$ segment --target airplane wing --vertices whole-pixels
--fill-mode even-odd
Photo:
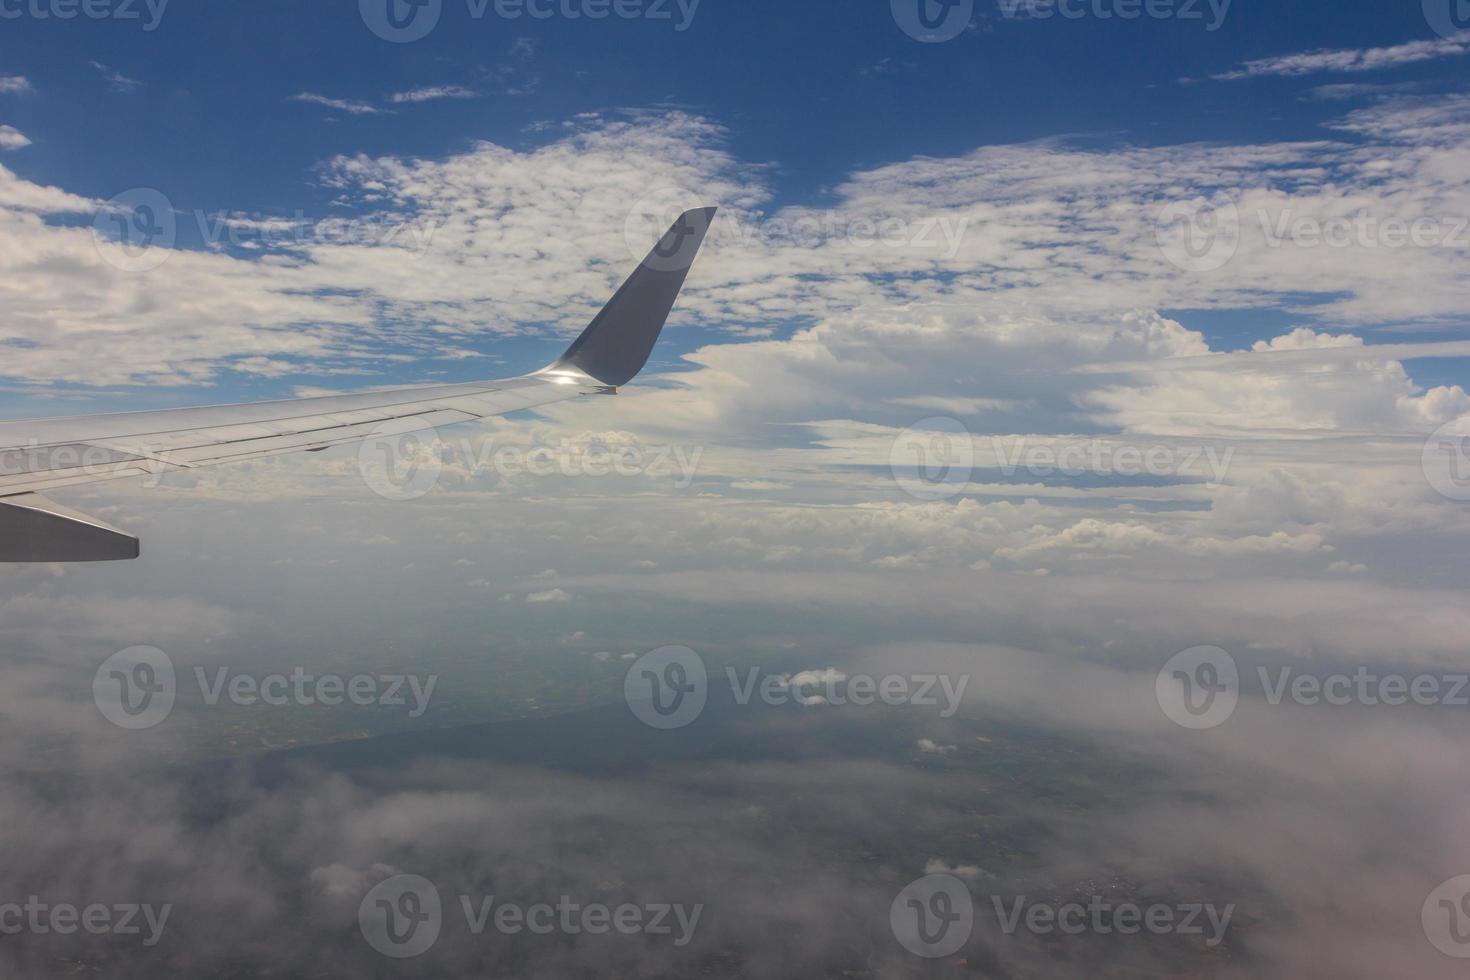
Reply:
[[[132,559],[140,555],[137,538],[40,496],[41,490],[326,448],[396,432],[452,424],[595,394],[610,394],[637,375],[647,362],[717,209],[705,208],[684,213],[579,337],[556,362],[532,374],[509,379],[450,385],[405,387],[366,393],[208,407],[0,423],[0,562],[58,562]]]

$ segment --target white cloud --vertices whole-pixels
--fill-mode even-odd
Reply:
[[[32,141],[13,127],[8,125],[0,125],[0,149],[9,150],[19,149],[31,145]]]
[[[34,91],[32,84],[26,76],[0,76],[0,94],[26,94]]]
[[[389,101],[395,104],[416,103],[444,99],[468,99],[477,97],[478,93],[463,86],[451,85],[421,87],[394,93],[389,96]]]
[[[1328,72],[1361,72],[1385,69],[1429,60],[1464,55],[1470,48],[1470,34],[1462,34],[1455,37],[1421,41],[1379,48],[1322,50],[1258,59],[1246,62],[1238,69],[1212,76],[1215,80],[1235,80],[1267,76],[1298,76]]]
[[[310,92],[302,92],[292,96],[290,100],[319,105],[355,115],[377,114],[383,111],[377,107],[364,101],[333,98]]]
[[[922,753],[944,756],[957,751],[957,745],[942,745],[928,738],[922,738],[917,741],[916,745]],[[954,873],[952,870],[944,873]],[[936,873],[927,871],[925,873]]]
[[[103,77],[114,90],[122,92],[133,92],[140,88],[142,83],[136,79],[129,77],[110,67],[94,60],[88,64]]]

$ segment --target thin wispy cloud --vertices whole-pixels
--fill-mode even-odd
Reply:
[[[389,101],[394,104],[418,103],[444,99],[469,99],[476,98],[478,93],[464,86],[452,85],[419,87],[389,95]]]
[[[111,87],[120,92],[134,92],[143,84],[138,80],[130,77],[100,62],[93,60],[88,64],[108,82]]]
[[[334,98],[311,92],[302,92],[290,97],[290,100],[300,102],[318,105],[355,115],[368,115],[382,113],[382,109],[369,103],[361,101]]]
[[[1264,77],[1290,77],[1333,72],[1367,72],[1438,59],[1463,55],[1470,49],[1470,32],[1452,38],[1412,42],[1394,46],[1359,49],[1327,49],[1252,60],[1231,71],[1211,76],[1214,80],[1227,81]]]
[[[1380,98],[1390,96],[1407,94],[1415,91],[1420,87],[1415,83],[1403,83],[1388,85],[1352,83],[1319,85],[1311,89],[1305,97],[1314,101],[1340,101],[1358,98]]]
[[[0,76],[0,94],[26,94],[34,91],[32,84],[26,76]]]

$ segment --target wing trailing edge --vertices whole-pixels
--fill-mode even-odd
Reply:
[[[92,562],[136,559],[141,551],[138,539],[99,520],[80,513],[33,492],[0,498],[0,562]]]

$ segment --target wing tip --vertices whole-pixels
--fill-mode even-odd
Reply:
[[[680,215],[617,292],[561,357],[552,365],[553,369],[573,368],[603,384],[614,387],[626,384],[643,369],[674,305],[718,211],[718,205],[689,209]]]

